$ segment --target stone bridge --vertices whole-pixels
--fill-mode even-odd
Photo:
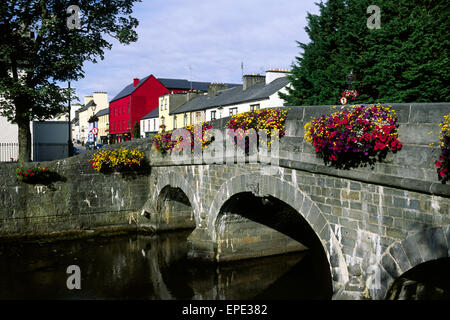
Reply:
[[[329,106],[290,107],[286,123],[286,136],[281,139],[279,155],[276,166],[262,162],[255,163],[209,164],[193,159],[188,163],[180,164],[156,154],[148,139],[142,139],[124,144],[131,147],[136,146],[147,153],[151,166],[147,176],[124,178],[116,175],[105,177],[80,164],[88,156],[80,156],[50,164],[74,180],[76,192],[70,193],[70,186],[56,185],[56,190],[47,190],[45,197],[58,198],[58,192],[67,193],[80,216],[75,217],[73,211],[69,215],[61,205],[58,219],[70,220],[70,226],[59,229],[94,229],[105,225],[111,215],[115,225],[126,224],[133,220],[138,227],[149,227],[156,230],[194,229],[188,240],[189,258],[222,261],[259,257],[309,249],[325,255],[328,261],[335,299],[384,299],[395,279],[421,263],[450,256],[450,186],[439,183],[434,164],[439,154],[439,149],[428,145],[439,140],[439,124],[444,114],[450,113],[450,103],[431,104],[393,104],[400,120],[399,139],[404,145],[402,150],[370,168],[339,170],[324,165],[308,144],[303,141],[303,125],[313,117],[332,112]],[[43,197],[42,189],[38,194],[31,187],[4,183],[3,189],[13,195],[3,197],[3,207],[24,191],[28,197]],[[3,236],[21,232],[19,225],[31,221],[33,214],[23,217],[19,213],[0,212],[4,216],[17,218],[12,226],[11,219],[3,219],[3,225],[8,225],[8,232],[3,232]],[[227,118],[214,121],[214,128],[223,128]],[[82,186],[89,185],[92,190],[95,183],[98,187],[93,193]],[[72,171],[75,162],[78,166],[76,175]],[[30,202],[24,210],[30,212]]]
[[[195,227],[189,238],[189,256],[195,258],[222,261],[278,254],[307,249],[322,250],[328,259],[335,298],[362,298],[383,299],[395,279],[417,265],[430,260],[448,257],[450,252],[450,187],[438,182],[434,163],[439,151],[428,144],[438,140],[438,124],[443,115],[450,112],[450,104],[395,104],[394,108],[400,119],[399,139],[404,143],[403,151],[391,155],[372,169],[337,170],[323,165],[322,160],[316,157],[311,147],[303,141],[303,126],[310,118],[330,111],[329,107],[295,107],[290,110],[287,119],[287,134],[281,141],[278,163],[276,167],[264,163],[196,164],[194,159],[183,165],[175,164],[168,158],[152,153],[151,194],[141,213],[149,219],[147,223],[156,229],[162,230]],[[216,128],[224,128],[225,120],[214,123]]]

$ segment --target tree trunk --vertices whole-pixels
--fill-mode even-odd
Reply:
[[[24,119],[24,116],[23,118],[17,120],[18,128],[19,153],[19,157],[18,160],[20,164],[26,163],[27,162],[31,162],[31,139],[30,122],[28,119]]]

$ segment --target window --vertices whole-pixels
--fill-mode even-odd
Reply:
[[[232,116],[236,114],[237,114],[238,108],[236,107],[234,108],[230,108],[229,111],[229,115]]]
[[[216,111],[211,111],[211,120],[216,120]]]
[[[131,113],[131,106],[129,102],[128,105],[128,113]]]
[[[187,125],[187,121],[188,119],[187,114],[184,114],[184,127],[188,126]]]
[[[118,109],[118,113],[120,116],[120,110],[121,112],[120,108],[121,106],[119,104]]]
[[[196,124],[200,123],[201,119],[201,112],[196,112],[195,115],[195,124]]]
[[[176,129],[177,127],[177,118],[178,117],[174,116],[173,121],[173,128]]]
[[[252,111],[260,109],[260,104],[253,104],[255,105],[250,105],[250,111]]]
[[[167,110],[167,107],[168,103],[167,99],[164,100],[165,110]]]
[[[162,125],[165,125],[165,119],[163,116],[161,119]]]
[[[131,129],[131,120],[128,120],[128,129]]]
[[[125,122],[126,121],[122,120],[122,130],[125,130]]]

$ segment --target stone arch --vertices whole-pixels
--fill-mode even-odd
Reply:
[[[196,200],[195,194],[191,186],[186,179],[186,178],[172,171],[167,174],[158,174],[158,178],[153,191],[150,198],[146,203],[143,210],[149,211],[150,213],[157,212],[157,202],[161,193],[163,189],[169,186],[173,188],[180,188],[185,194],[189,200],[193,210],[195,219],[196,225],[200,225],[200,212],[198,204]]]
[[[313,202],[309,196],[295,186],[288,182],[272,176],[253,173],[233,177],[223,184],[218,191],[211,204],[208,216],[207,224],[213,240],[217,239],[215,226],[222,205],[233,195],[244,192],[251,192],[257,196],[272,196],[286,203],[296,210],[308,223],[314,231],[321,242],[329,263],[332,277],[333,287],[333,298],[339,297],[349,279],[347,267],[342,253],[340,245],[331,227],[318,206]]]
[[[371,297],[374,299],[384,299],[389,289],[397,278],[406,272],[422,263],[441,258],[446,258],[450,256],[450,226],[432,227],[424,229],[416,233],[410,235],[403,240],[396,242],[386,249],[379,262],[380,278],[380,286],[371,291]]]

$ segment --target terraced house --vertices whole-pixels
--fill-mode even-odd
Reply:
[[[284,101],[278,95],[279,92],[286,92],[286,88],[289,84],[288,76],[289,70],[271,69],[267,71],[265,76],[259,75],[245,75],[243,78],[243,84],[231,87],[226,84],[211,84],[207,95],[202,95],[189,101],[170,113],[169,114],[172,119],[183,119],[184,124],[195,124],[204,121],[210,121],[221,118],[231,116],[235,114],[259,109],[277,107],[283,106]]]
[[[110,112],[109,117],[110,121],[109,136],[110,142],[117,142],[129,140],[132,136],[132,129],[134,124],[159,106],[159,98],[167,94],[173,94],[191,91],[207,92],[210,82],[204,82],[190,81],[183,79],[178,79],[156,78],[153,74],[141,79],[135,78],[131,84],[129,84],[116,95],[110,102]]]

